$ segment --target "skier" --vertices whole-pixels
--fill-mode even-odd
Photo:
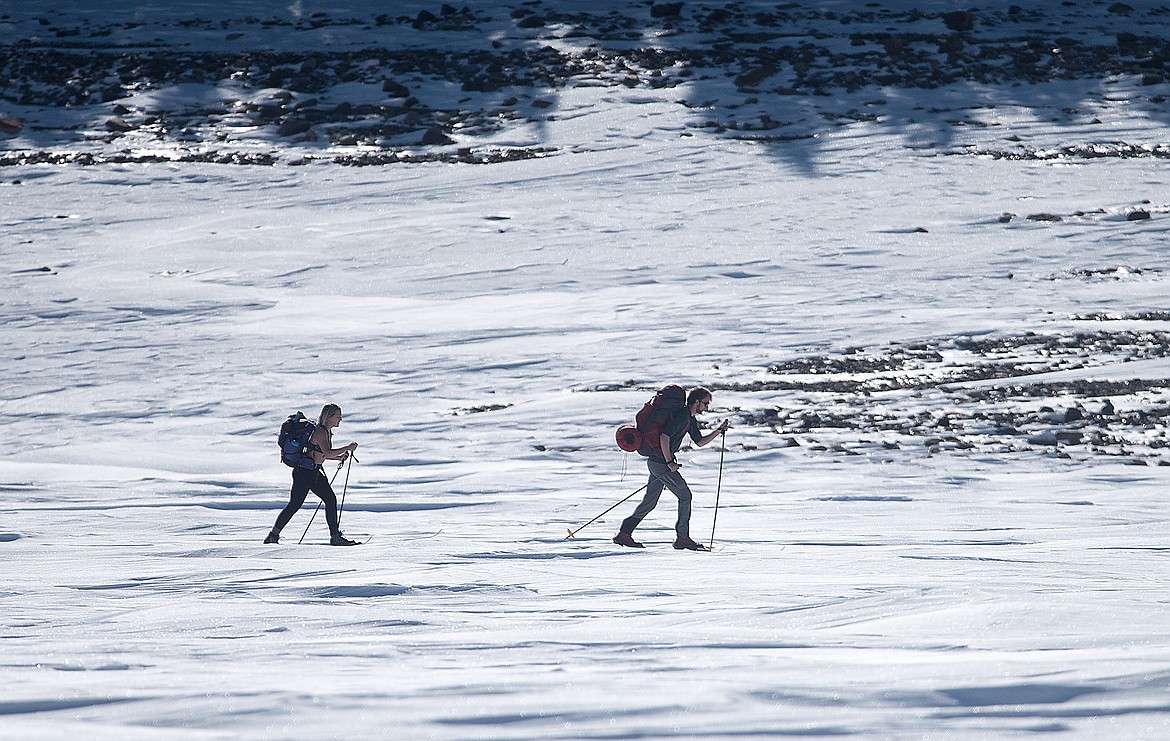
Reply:
[[[310,439],[309,453],[311,458],[307,465],[294,467],[292,471],[292,484],[289,503],[278,516],[272,530],[264,540],[265,544],[278,544],[280,533],[303,504],[310,490],[325,503],[327,521],[331,536],[330,544],[336,546],[351,546],[359,544],[344,537],[340,530],[336,497],[327,478],[322,469],[325,460],[345,461],[359,445],[354,441],[341,448],[332,448],[332,431],[342,422],[342,410],[337,404],[326,404],[321,411],[318,423]]]
[[[713,395],[707,388],[698,387],[688,393],[686,406],[674,412],[666,422],[652,454],[647,457],[649,480],[644,497],[631,516],[622,521],[619,533],[612,539],[615,544],[635,548],[645,547],[632,538],[633,531],[656,506],[664,486],[678,498],[678,516],[676,524],[676,539],[672,547],[679,550],[708,550],[705,546],[691,539],[689,532],[692,494],[687,483],[679,473],[680,466],[674,456],[688,433],[697,446],[704,447],[728,429],[728,421],[724,421],[713,431],[703,437],[696,416],[708,411]]]

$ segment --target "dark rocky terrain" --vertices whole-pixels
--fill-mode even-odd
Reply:
[[[938,338],[908,345],[892,344],[876,351],[853,347],[837,353],[796,357],[769,365],[764,381],[707,383],[720,397],[712,418],[728,416],[741,430],[764,429],[776,436],[757,437],[743,448],[791,447],[826,455],[863,455],[880,460],[898,456],[952,454],[978,458],[1008,455],[1037,455],[1079,461],[1111,459],[1138,465],[1170,465],[1170,382],[1163,378],[1125,377],[1125,363],[1170,358],[1170,314],[1155,312],[1137,315],[1077,317],[1087,325],[1082,331],[975,338]],[[762,395],[783,400],[766,406],[726,406],[729,391],[736,400]],[[651,393],[653,385],[633,380],[588,390],[603,391],[637,388]],[[1122,372],[1107,380],[1093,378],[1105,365]],[[1115,322],[1127,328],[1110,329]]]
[[[961,11],[904,10],[873,3],[840,4],[833,11],[796,3],[711,2],[630,3],[625,11],[580,9],[579,4],[531,1],[487,8],[441,4],[405,16],[371,10],[369,16],[292,15],[282,7],[265,14],[217,17],[95,15],[86,25],[56,22],[52,13],[0,14],[0,135],[13,139],[0,164],[127,162],[162,158],[259,165],[324,157],[349,165],[445,160],[479,164],[552,153],[550,147],[491,144],[492,134],[558,115],[558,92],[577,85],[677,91],[673,99],[692,110],[695,133],[779,143],[816,137],[818,130],[888,119],[894,127],[903,124],[881,108],[890,90],[917,91],[923,101],[947,86],[1031,86],[1063,81],[1132,79],[1149,91],[1138,104],[1153,115],[1164,116],[1170,64],[1170,8],[1084,1],[1034,6],[992,4]],[[1056,151],[1023,142],[950,149],[956,153],[1022,158],[1167,156],[1165,147],[1121,142],[1074,142]],[[978,104],[967,111],[919,105],[917,111],[959,129],[978,125]],[[1057,109],[1042,95],[1041,115],[1090,115],[1097,101],[1065,98]],[[812,99],[823,108],[820,121],[794,114],[795,99]],[[195,87],[222,94],[149,97],[148,92]],[[329,33],[331,52],[296,43]]]
[[[973,456],[1029,453],[1082,460],[1113,456],[1138,465],[1170,465],[1166,422],[1170,415],[1170,386],[1165,379],[1123,378],[1116,380],[1076,379],[1076,372],[1050,378],[1048,375],[1170,356],[1170,338],[1165,317],[1150,317],[1151,329],[1108,329],[1111,320],[1140,326],[1143,317],[1090,318],[1086,321],[1102,325],[1074,333],[1028,334],[987,339],[953,338],[888,348],[881,352],[848,351],[839,355],[806,357],[775,364],[768,370],[774,379],[750,384],[724,384],[731,391],[786,391],[789,399],[781,406],[733,412],[743,423],[765,426],[791,444],[839,454],[887,455],[902,448],[934,454],[950,452]]]

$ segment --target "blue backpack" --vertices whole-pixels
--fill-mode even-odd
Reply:
[[[281,460],[291,468],[316,468],[317,464],[308,451],[315,451],[320,452],[320,448],[311,442],[311,437],[317,426],[305,417],[300,411],[292,415],[282,424],[278,437],[278,444],[281,450]]]

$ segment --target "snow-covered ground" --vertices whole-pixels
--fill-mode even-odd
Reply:
[[[64,2],[52,18],[30,2],[0,4],[6,58],[56,49],[320,50],[512,48],[597,51],[595,74],[484,93],[420,71],[397,76],[417,100],[372,142],[343,141],[326,118],[296,136],[275,131],[305,93],[227,81],[128,86],[123,97],[61,105],[18,99],[10,81],[0,113],[23,123],[0,139],[0,338],[6,355],[0,401],[9,452],[1,457],[0,738],[601,738],[835,736],[858,738],[1163,738],[1170,734],[1166,468],[1170,463],[1170,309],[1167,292],[1164,100],[1170,85],[1124,73],[1042,80],[796,91],[788,61],[754,93],[725,68],[627,79],[615,59],[644,44],[692,51],[720,34],[708,14],[775,11],[773,3],[685,4],[676,20],[640,4],[597,2],[592,13],[620,29],[620,45],[587,19],[520,26],[534,8],[570,13],[573,3],[472,3],[468,10],[405,3],[377,23],[362,3],[186,4],[181,8]],[[710,423],[730,417],[727,445],[683,452],[684,473],[697,494],[693,530],[715,553],[674,552],[670,494],[637,532],[645,551],[621,550],[609,540],[636,497],[567,541],[565,536],[645,483],[642,459],[617,450],[612,432],[667,381],[715,389]],[[271,547],[260,543],[288,494],[274,433],[293,410],[314,416],[326,401],[345,409],[337,440],[361,443],[353,468],[326,467],[345,496],[343,530],[370,543],[330,549],[320,515],[299,547],[315,498]],[[850,37],[890,29],[950,37],[941,17],[830,2],[741,43],[853,48]],[[1166,34],[1166,14],[1063,5],[1073,22],[1029,16],[1084,45]],[[973,36],[1007,42],[1025,33],[1006,4],[984,3]],[[398,116],[379,84],[357,81],[317,90],[319,102],[364,101]],[[444,120],[451,143],[423,147],[417,138]],[[370,154],[415,161],[355,168],[352,158]],[[181,108],[183,125],[158,123]]]

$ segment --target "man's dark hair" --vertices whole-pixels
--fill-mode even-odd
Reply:
[[[688,407],[698,401],[704,399],[710,399],[714,397],[711,391],[704,387],[697,387],[690,390],[687,397],[687,405]]]

